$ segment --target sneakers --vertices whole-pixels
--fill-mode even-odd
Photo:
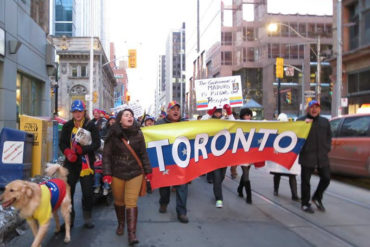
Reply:
[[[109,191],[108,189],[103,189],[103,195],[106,196],[108,195]]]
[[[322,200],[316,199],[312,199],[312,201],[316,206],[319,211],[325,212],[326,210],[321,201]]]
[[[223,201],[221,200],[217,200],[216,203],[216,208],[222,208],[223,206]]]
[[[312,214],[314,213],[314,211],[311,206],[312,205],[303,205],[301,208],[304,212]]]
[[[167,205],[165,204],[161,204],[159,209],[159,213],[166,213],[167,211]]]
[[[189,221],[187,216],[185,215],[178,215],[178,220],[182,223],[188,223]]]
[[[100,187],[96,187],[94,190],[95,195],[96,194],[99,194],[100,192]]]

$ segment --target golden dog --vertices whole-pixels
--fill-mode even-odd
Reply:
[[[57,174],[57,179],[52,179],[41,184],[20,180],[13,181],[6,185],[4,193],[0,197],[0,201],[2,201],[2,206],[5,208],[12,206],[18,210],[21,217],[27,220],[34,236],[34,240],[31,247],[39,247],[49,227],[51,217],[54,216],[56,225],[55,233],[60,231],[60,224],[57,209],[59,208],[64,219],[65,225],[65,235],[64,242],[66,243],[70,242],[70,221],[71,203],[70,188],[67,182],[68,170],[59,165],[53,165],[46,169],[46,174],[50,176]]]

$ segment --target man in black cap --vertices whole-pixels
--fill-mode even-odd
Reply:
[[[301,192],[302,196],[301,200],[302,210],[308,213],[314,213],[310,203],[309,202],[311,194],[310,193],[310,179],[313,172],[317,169],[320,179],[318,186],[312,198],[312,202],[317,206],[318,210],[324,212],[325,208],[322,203],[323,194],[330,182],[330,171],[328,154],[331,148],[331,131],[329,122],[327,119],[320,116],[320,102],[313,100],[309,102],[307,109],[307,115],[297,119],[302,121],[311,122],[312,124],[309,134],[299,156],[299,162],[301,165]]]

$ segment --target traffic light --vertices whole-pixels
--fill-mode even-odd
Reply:
[[[93,93],[93,103],[96,103],[98,100],[98,93],[99,92],[95,91]]]
[[[293,103],[292,102],[292,95],[291,91],[288,91],[286,94],[286,102],[289,104]]]
[[[329,94],[332,95],[333,94],[334,84],[332,81],[330,84]]]
[[[277,58],[276,59],[276,78],[283,78],[284,76],[284,59],[279,57]]]
[[[136,49],[129,49],[128,52],[129,56],[128,67],[131,68],[136,68]]]
[[[126,94],[126,102],[128,103],[130,100],[130,95],[128,94]]]

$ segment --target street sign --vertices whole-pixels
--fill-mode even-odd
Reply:
[[[341,98],[341,107],[347,107],[348,105],[348,98]]]
[[[285,75],[289,77],[295,76],[294,75],[294,68],[292,67],[286,67],[285,70]]]
[[[276,60],[276,78],[283,78],[284,76],[284,59],[279,57],[277,57]]]
[[[315,91],[309,90],[305,91],[304,90],[304,95],[306,98],[311,97],[309,98],[314,98],[315,96]]]

